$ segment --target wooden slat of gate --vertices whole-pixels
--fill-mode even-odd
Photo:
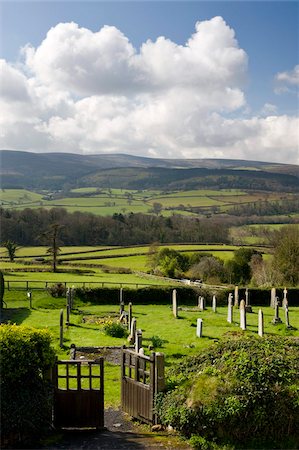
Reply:
[[[101,428],[104,426],[104,382],[103,357],[97,360],[71,361],[57,361],[54,370],[54,375],[53,380],[55,389],[54,398],[54,426],[61,428],[65,427],[78,428],[94,427]],[[88,389],[82,387],[82,379],[88,379]],[[59,386],[59,380],[65,379],[65,390]],[[58,366],[65,367],[65,375],[59,373]],[[94,365],[98,368],[98,376],[91,372]],[[72,375],[69,370],[72,366],[76,368],[76,374]],[[88,374],[84,375],[81,368],[86,366]],[[93,384],[93,380],[97,381],[97,389]],[[76,389],[70,382],[71,379],[76,386]]]
[[[154,362],[155,360],[153,355],[150,357],[138,354],[130,350],[123,349],[122,360],[122,378],[121,393],[122,409],[133,417],[147,423],[152,424],[154,420],[153,406],[154,398],[154,388],[155,384],[154,380],[155,372]],[[149,370],[146,370],[146,365],[149,365]]]

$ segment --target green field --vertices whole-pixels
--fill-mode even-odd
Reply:
[[[3,207],[21,210],[26,207],[35,208],[43,207],[47,209],[55,207],[65,208],[69,212],[79,211],[104,216],[110,216],[116,213],[120,214],[137,213],[150,214],[154,204],[159,202],[162,206],[161,214],[167,217],[173,214],[194,215],[195,211],[190,211],[191,208],[196,208],[197,213],[215,212],[215,206],[221,213],[238,204],[250,204],[260,200],[266,200],[271,201],[289,197],[288,193],[243,191],[239,189],[219,190],[202,189],[181,191],[165,192],[157,190],[100,189],[92,186],[71,190],[69,196],[61,197],[60,193],[43,192],[38,193],[20,189],[5,189],[1,191],[0,202]]]

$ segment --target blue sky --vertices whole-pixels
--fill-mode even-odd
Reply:
[[[41,45],[49,29],[61,23],[75,22],[78,26],[96,33],[106,25],[117,28],[127,39],[139,55],[141,46],[149,39],[154,43],[161,35],[177,46],[184,46],[195,31],[196,22],[210,21],[216,16],[221,16],[228,27],[233,30],[240,49],[245,52],[248,62],[245,70],[245,61],[239,63],[238,71],[243,63],[243,80],[228,80],[228,86],[241,91],[246,100],[232,106],[215,109],[214,113],[231,120],[246,120],[269,115],[293,117],[298,114],[298,86],[294,80],[297,75],[294,71],[298,61],[298,1],[268,1],[264,2],[252,1],[211,1],[207,2],[199,1],[127,2],[123,1],[101,2],[97,1],[89,2],[27,2],[1,1],[1,56],[11,68],[18,70],[28,78],[34,76],[38,85],[45,83],[49,86],[49,76],[41,81],[41,61],[35,61],[30,67],[30,76],[24,60],[24,55],[20,56],[20,49],[28,44],[36,51]],[[187,151],[183,156],[187,157],[196,155],[196,148],[205,150],[199,151],[200,156],[207,154],[209,149],[208,141],[212,141],[211,150],[215,157],[222,154],[218,150],[220,138],[207,138],[204,143],[195,135],[190,137],[194,151]],[[142,145],[139,154],[154,156],[164,144],[163,156],[176,157],[180,152],[171,153],[170,145],[166,148],[167,137],[164,130],[162,139],[151,147],[151,152],[143,150],[148,144],[148,138],[141,139]],[[105,138],[92,144],[83,143],[81,148],[73,151],[84,152],[105,151]],[[79,90],[71,92],[72,101],[93,96],[99,96],[99,91],[82,93],[82,85]],[[289,155],[285,154],[287,161],[298,163],[298,149],[294,140],[290,145]],[[10,140],[4,140],[5,145],[20,148],[17,139],[14,135]],[[279,145],[273,143],[274,160],[284,159],[278,152]],[[39,135],[33,150],[38,151],[43,141],[39,127]],[[244,157],[245,152],[251,145],[247,139],[239,156]],[[53,148],[47,144],[44,148],[58,152],[59,141]],[[238,155],[236,150],[227,154],[227,143],[222,155]],[[40,119],[48,126],[52,119],[49,112],[49,117]],[[138,148],[135,134],[133,149],[133,153],[138,153]],[[213,112],[210,108],[204,117],[207,120]],[[248,159],[256,158],[256,153],[248,154]],[[186,119],[190,120],[190,112],[186,108]],[[288,132],[290,123],[280,133]],[[66,151],[71,151],[72,145],[68,143]],[[130,146],[129,142],[125,146],[126,152]],[[26,149],[31,149],[29,140]],[[200,102],[200,91],[196,95]],[[141,102],[140,97],[133,102]],[[194,143],[198,138],[198,148]],[[61,83],[58,88],[63,91]],[[280,122],[275,129],[282,126]],[[267,143],[267,148],[272,146]]]

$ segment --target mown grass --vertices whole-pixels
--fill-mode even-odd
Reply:
[[[227,323],[227,307],[219,307],[215,314],[211,309],[211,305],[207,305],[207,310],[202,312],[195,309],[196,304],[179,309],[179,318],[175,319],[172,314],[171,305],[133,305],[133,315],[137,320],[137,327],[143,330],[143,346],[149,355],[148,347],[152,342],[151,337],[156,336],[162,339],[163,345],[155,350],[164,352],[167,367],[186,355],[192,355],[209,346],[215,341],[228,332],[241,332],[239,326],[239,311],[234,309],[234,320],[232,324]],[[78,346],[87,346],[124,345],[128,344],[126,339],[107,336],[99,324],[83,322],[83,317],[112,317],[118,315],[118,297],[113,305],[98,305],[84,304],[76,299],[71,317],[71,325],[64,328],[64,348],[59,348],[59,320],[61,307],[65,310],[65,298],[55,299],[45,291],[33,292],[33,307],[30,311],[26,292],[14,291],[6,291],[5,298],[8,307],[4,312],[4,319],[9,320],[13,323],[42,328],[48,328],[53,336],[53,345],[60,359],[69,359],[70,344],[74,343]],[[273,335],[298,336],[299,320],[299,308],[290,306],[289,312],[291,325],[298,330],[287,330],[284,323],[276,326],[271,323],[274,313],[273,309],[268,307],[263,308],[265,328],[265,334]],[[105,398],[106,406],[119,406],[120,400],[120,367],[112,364],[105,363]],[[248,331],[242,333],[257,334],[258,314],[258,307],[253,307],[253,314],[247,314]],[[196,338],[196,322],[199,317],[203,319],[203,338]],[[284,322],[284,317],[282,309],[280,316]]]

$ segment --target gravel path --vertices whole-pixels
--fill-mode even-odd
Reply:
[[[168,435],[164,432],[153,433],[146,431],[145,427],[136,424],[130,421],[128,416],[119,410],[105,409],[105,429],[102,431],[91,430],[86,431],[70,430],[64,430],[57,441],[50,446],[44,447],[48,450],[57,450],[61,449],[72,450],[94,449],[103,450],[152,450],[191,449],[188,445],[180,441],[174,436]]]

